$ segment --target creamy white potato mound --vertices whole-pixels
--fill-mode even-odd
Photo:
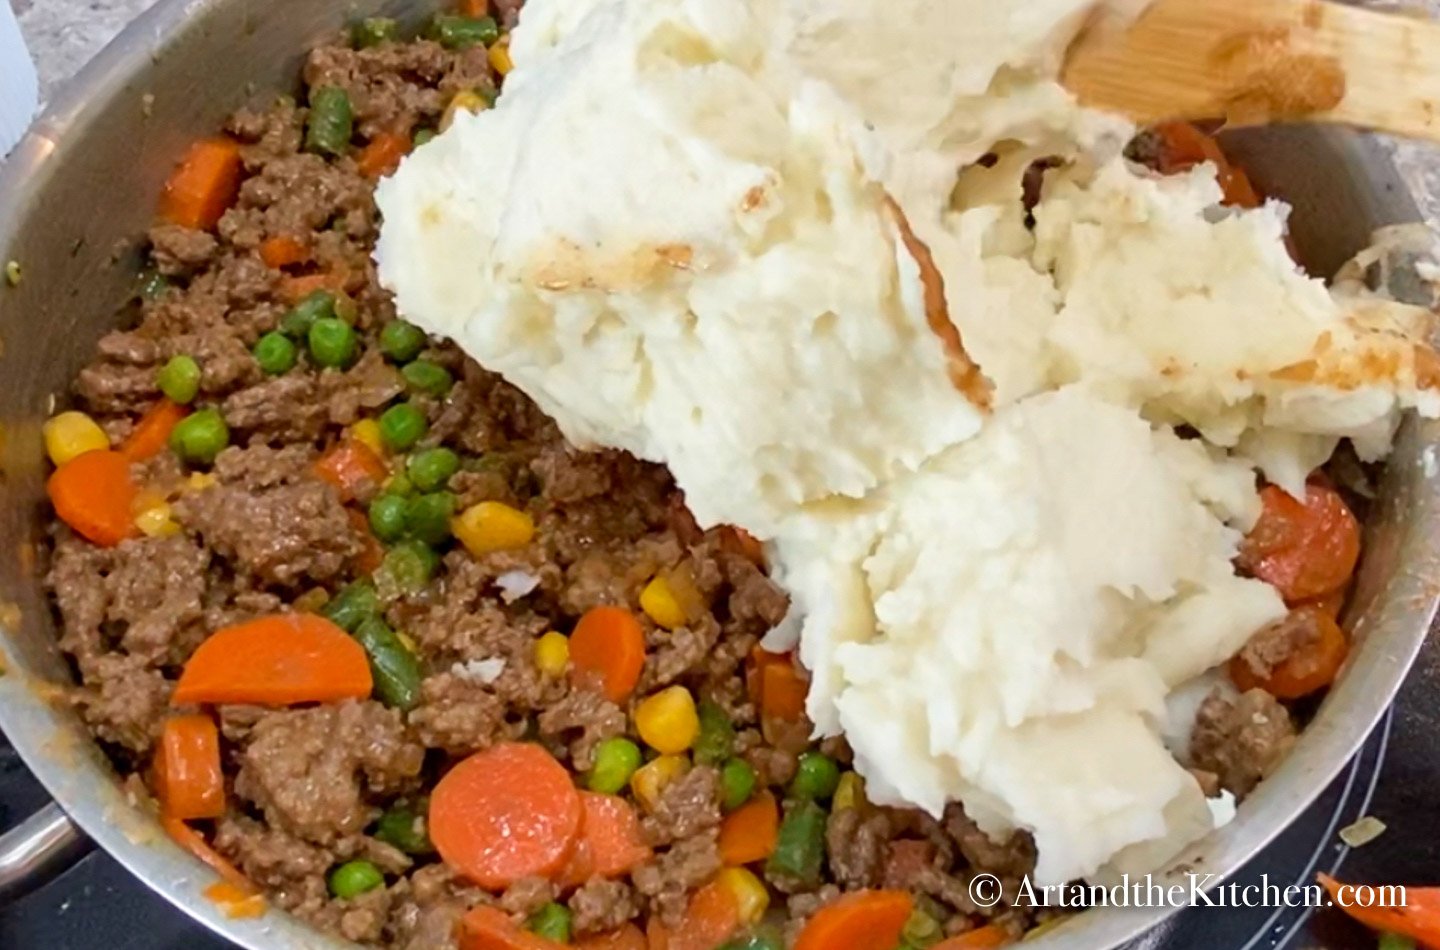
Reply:
[[[821,734],[846,733],[872,799],[938,811],[955,799],[989,832],[1033,831],[1043,883],[1156,867],[1212,827],[1212,808],[1163,743],[1167,698],[1232,655],[1256,629],[1286,609],[1268,585],[1236,577],[1230,559],[1258,513],[1255,470],[1294,491],[1346,436],[1367,459],[1383,457],[1403,409],[1440,414],[1427,312],[1371,297],[1337,295],[1296,268],[1284,249],[1285,206],[1222,210],[1213,168],[1162,179],[1119,156],[1133,130],[1122,120],[1078,108],[1053,78],[1064,47],[1095,4],[1084,0],[528,0],[511,46],[515,67],[494,110],[463,116],[380,185],[379,273],[408,319],[457,343],[533,397],[578,446],[615,446],[669,466],[701,524],[735,523],[764,539],[794,609],[768,645],[795,646],[813,674],[808,710]],[[1034,159],[1059,157],[1027,228],[1020,181]],[[1178,438],[1183,423],[1204,439]]]

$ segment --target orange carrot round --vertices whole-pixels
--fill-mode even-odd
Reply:
[[[652,853],[644,838],[638,817],[633,806],[618,796],[581,791],[582,817],[581,831],[571,856],[559,879],[567,886],[579,886],[593,877],[615,878],[627,874],[651,859]]]
[[[459,950],[565,950],[565,945],[539,936],[521,928],[505,913],[497,908],[485,905],[479,905],[470,910],[461,920],[459,930]]]
[[[576,941],[575,946],[580,950],[648,950],[647,936],[634,924],[627,923],[618,929]]]
[[[571,635],[569,645],[572,673],[578,677],[598,676],[604,693],[612,702],[623,703],[633,691],[639,679],[645,658],[645,641],[642,627],[633,613],[621,607],[599,606],[589,610],[580,618]]]
[[[388,477],[389,471],[384,461],[370,448],[358,440],[350,439],[338,444],[314,463],[313,470],[317,477],[335,487],[346,501],[355,498],[364,485],[368,483],[378,487]]]
[[[907,892],[887,890],[861,890],[843,896],[819,910],[809,919],[796,942],[793,950],[892,950],[899,941],[902,928],[913,910],[913,900]]]
[[[1255,673],[1246,661],[1238,656],[1229,663],[1229,674],[1236,687],[1243,691],[1258,687],[1280,699],[1298,699],[1332,684],[1348,653],[1348,644],[1344,633],[1334,619],[1319,605],[1296,608],[1286,622],[1296,622],[1314,625],[1313,641],[1305,644],[1270,671],[1269,675],[1262,678]]]
[[[570,858],[581,829],[582,801],[566,769],[540,746],[530,743],[503,743],[468,757],[443,776],[431,796],[428,819],[430,836],[442,858],[460,875],[487,889],[502,890],[520,878],[557,876]]]
[[[58,517],[79,534],[97,545],[114,546],[137,533],[132,510],[138,491],[130,472],[130,459],[117,450],[98,449],[80,455],[68,461],[53,472],[47,482],[47,492]]]
[[[720,828],[718,846],[722,860],[729,866],[738,866],[766,859],[774,850],[777,841],[779,822],[779,808],[773,795],[767,791],[757,795],[748,802],[725,817]]]
[[[690,899],[681,925],[674,931],[659,930],[656,937],[651,937],[652,947],[659,941],[664,950],[713,950],[736,933],[741,926],[739,905],[732,891],[717,881],[712,881],[695,892]]]
[[[1012,942],[1009,933],[1001,925],[989,924],[951,938],[933,946],[930,950],[995,950]]]
[[[340,627],[315,614],[297,613],[268,616],[219,630],[205,640],[186,663],[171,699],[174,705],[233,703],[273,706],[369,697],[374,686],[366,651]]]
[[[357,158],[357,166],[361,175],[367,178],[376,179],[393,173],[411,148],[411,140],[408,135],[388,132],[380,132],[370,139]]]
[[[258,248],[259,257],[269,268],[278,269],[308,261],[311,255],[309,249],[304,242],[290,235],[278,235],[262,241]]]
[[[1360,553],[1360,532],[1358,522],[1336,490],[1326,485],[1313,482],[1307,486],[1305,500],[1297,500],[1278,486],[1268,485],[1261,490],[1262,512],[1260,518],[1242,544],[1238,562],[1252,575],[1273,585],[1290,604],[1323,596],[1344,587],[1353,573]]]
[[[760,696],[762,716],[770,718],[796,722],[804,716],[808,683],[790,662],[780,663],[768,663],[761,668]]]
[[[163,397],[147,409],[120,448],[121,453],[133,461],[142,461],[158,454],[167,448],[170,435],[176,424],[188,414],[189,409]]]
[[[218,730],[213,719],[206,714],[189,714],[169,717],[164,724],[155,759],[156,786],[164,814],[184,820],[218,818],[225,811],[225,790],[221,762]]]
[[[159,203],[159,217],[170,223],[198,230],[212,229],[223,214],[233,203],[238,193],[241,173],[241,160],[238,143],[222,137],[197,141],[187,151],[167,181]]]

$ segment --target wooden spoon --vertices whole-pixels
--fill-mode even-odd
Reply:
[[[1234,126],[1296,119],[1340,123],[1440,142],[1440,23],[1393,13],[1381,13],[1322,0],[1156,0],[1132,25],[1117,27],[1110,20],[1093,23],[1070,48],[1062,81],[1084,104],[1124,114],[1143,124],[1169,119],[1223,119]]]

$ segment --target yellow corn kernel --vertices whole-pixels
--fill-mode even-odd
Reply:
[[[181,529],[179,524],[173,520],[171,507],[162,494],[146,491],[137,496],[134,506],[134,524],[146,537],[166,537],[179,533]]]
[[[640,594],[640,606],[647,616],[658,625],[667,629],[673,629],[684,625],[687,619],[686,613],[664,575],[654,577],[645,587]]]
[[[214,486],[218,481],[217,477],[212,473],[206,472],[193,472],[186,478],[186,489],[190,491],[201,491]]]
[[[348,431],[350,438],[368,448],[381,458],[385,457],[388,453],[381,435],[379,424],[375,419],[366,418],[358,421],[351,425]]]
[[[477,556],[497,551],[522,547],[530,542],[535,532],[534,522],[529,514],[499,502],[485,501],[466,509],[452,521],[452,531],[471,554]]]
[[[491,66],[502,77],[509,73],[513,67],[513,62],[508,51],[508,36],[500,40],[488,49],[488,58]]]
[[[557,678],[564,674],[569,664],[569,648],[568,639],[561,633],[551,630],[539,638],[535,644],[535,661],[538,668],[548,677]]]
[[[699,721],[694,699],[685,687],[676,685],[663,690],[647,698],[636,707],[634,717],[637,730],[646,744],[663,754],[676,754],[689,750],[699,733]]]
[[[110,448],[110,442],[102,428],[87,414],[77,411],[65,411],[51,418],[43,424],[42,432],[47,454],[57,467],[80,455],[93,450]]]
[[[770,901],[770,895],[765,885],[754,873],[743,867],[727,867],[719,872],[716,879],[722,887],[731,892],[735,899],[741,924],[747,926],[757,923],[768,908]]]
[[[664,789],[673,781],[686,773],[689,767],[688,761],[685,757],[676,755],[662,755],[633,772],[630,781],[630,787],[636,798],[647,811],[653,812],[657,807]]]
[[[463,90],[456,93],[444,111],[439,126],[442,132],[448,129],[453,122],[456,114],[461,111],[476,113],[490,108],[491,104],[490,100],[482,94],[473,90]]]
[[[418,646],[412,637],[403,631],[395,631],[397,639],[412,653],[418,653]]]
[[[864,801],[864,781],[856,772],[846,771],[841,776],[832,800],[832,810],[838,810],[857,807]]]

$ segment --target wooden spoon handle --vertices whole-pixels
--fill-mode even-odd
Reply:
[[[1222,118],[1235,125],[1291,120],[1322,121],[1347,124],[1440,142],[1440,23],[1402,15],[1371,11],[1324,0],[1156,0],[1129,29],[1110,29],[1098,24],[1079,38],[1068,55],[1062,81],[1084,104],[1125,114],[1143,124],[1169,119]]]

